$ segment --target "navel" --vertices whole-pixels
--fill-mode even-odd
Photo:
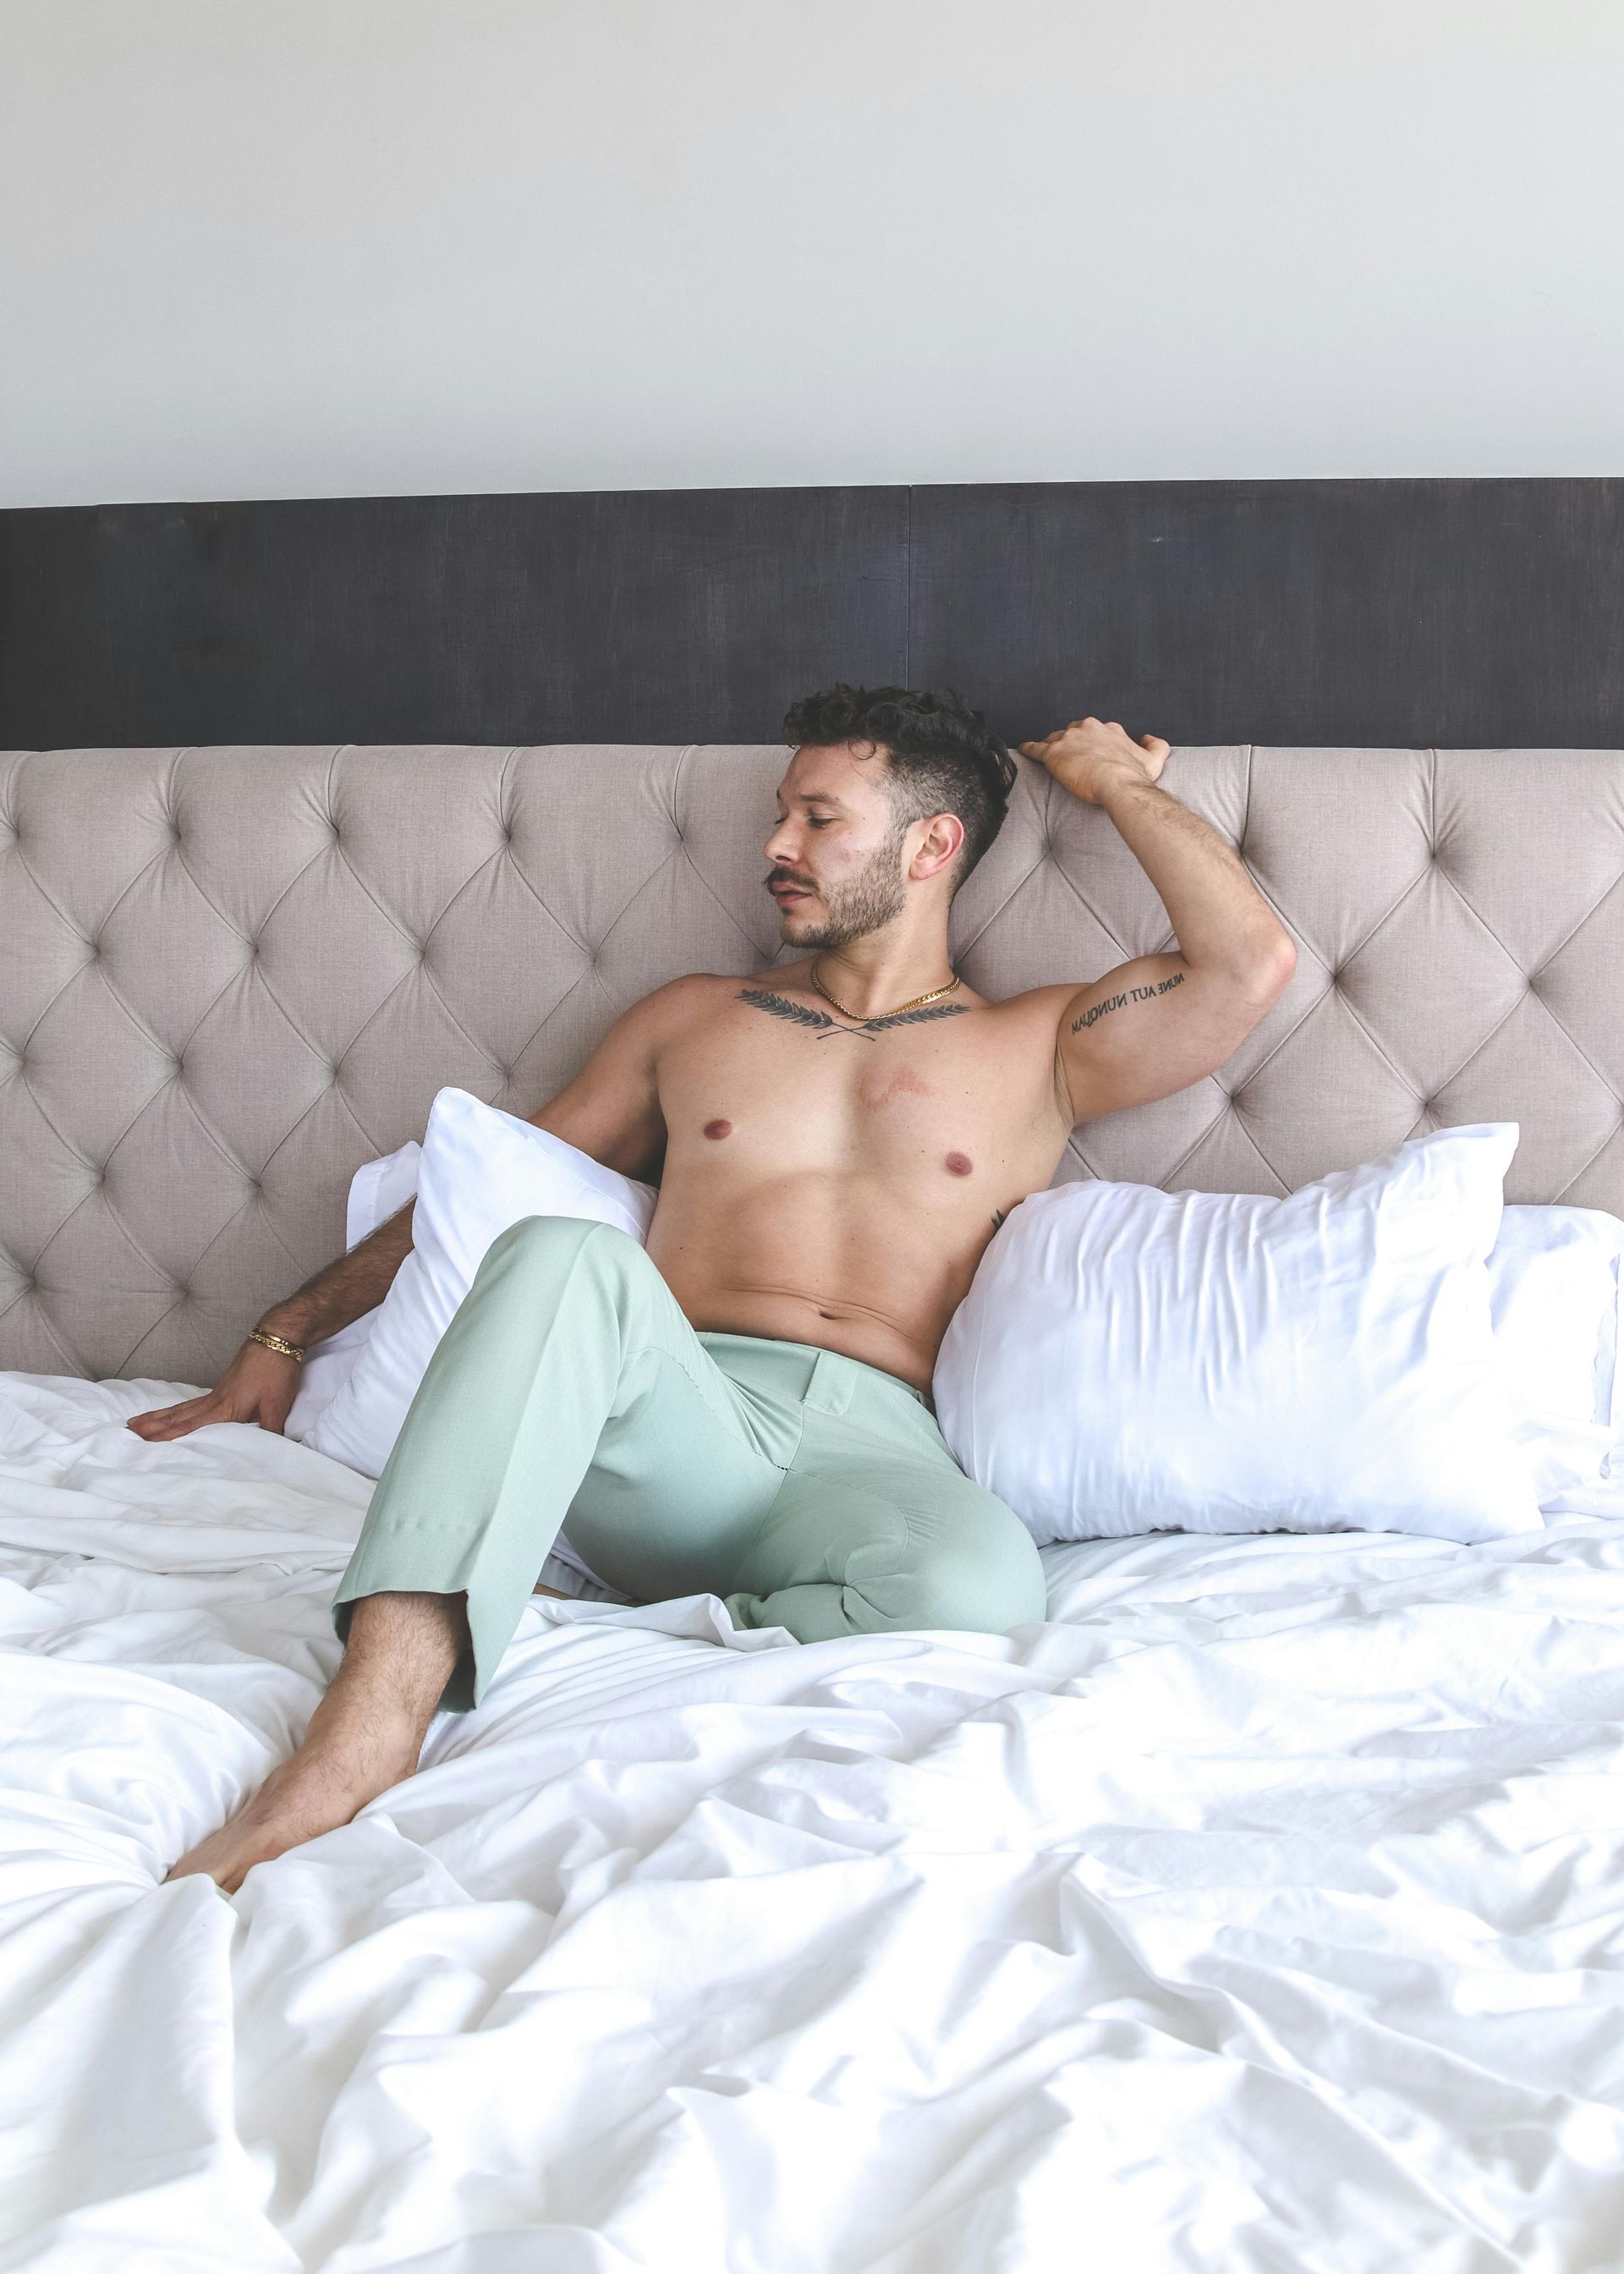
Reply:
[[[967,1156],[959,1151],[951,1151],[945,1157],[945,1167],[953,1174],[962,1176],[971,1174],[974,1163]]]
[[[706,1138],[715,1140],[724,1139],[731,1133],[732,1123],[725,1118],[716,1118],[704,1125],[703,1133]]]

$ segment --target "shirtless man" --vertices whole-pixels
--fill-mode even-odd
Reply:
[[[414,1770],[434,1711],[477,1705],[558,1531],[634,1602],[713,1590],[740,1626],[782,1624],[802,1640],[898,1628],[1000,1630],[1045,1615],[1041,1562],[1019,1518],[959,1471],[937,1431],[929,1398],[937,1346],[998,1224],[1028,1193],[1048,1187],[1074,1126],[1177,1091],[1220,1066],[1281,994],[1295,949],[1230,847],[1157,784],[1169,745],[1089,716],[1021,749],[1072,795],[1104,809],[1163,900],[1179,947],[991,1003],[954,975],[947,954],[950,900],[998,829],[1016,770],[1004,748],[958,696],[840,686],[795,705],[784,724],[793,753],[763,849],[784,942],[806,953],[754,978],[695,974],[659,987],[616,1020],[582,1073],[531,1119],[617,1171],[660,1185],[646,1249],[610,1226],[528,1217],[495,1241],[432,1361],[381,1479],[333,1609],[345,1656],[298,1749],[229,1821],[175,1864],[234,1891],[251,1866],[339,1824]],[[301,1346],[378,1304],[410,1246],[410,1207],[267,1314],[261,1328]],[[224,1419],[281,1429],[296,1395],[298,1360],[248,1341],[211,1393],[130,1420],[151,1442]]]

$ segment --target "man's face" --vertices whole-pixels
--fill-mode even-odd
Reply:
[[[778,822],[763,848],[771,866],[766,883],[778,905],[784,943],[811,952],[840,946],[891,922],[906,905],[905,840],[908,831],[894,827],[885,783],[886,758],[882,749],[866,742],[799,747],[778,788]]]

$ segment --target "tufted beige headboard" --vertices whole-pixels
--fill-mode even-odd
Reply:
[[[212,1382],[256,1314],[342,1249],[347,1185],[357,1165],[421,1133],[433,1093],[448,1082],[527,1115],[575,1073],[613,1017],[658,983],[692,968],[748,974],[782,960],[761,849],[786,755],[780,746],[410,747],[49,750],[0,757],[0,1368]],[[1058,1174],[1280,1193],[1437,1124],[1515,1118],[1523,1126],[1507,1196],[1624,1209],[1624,751],[1223,749],[1177,750],[1165,784],[1237,843],[1301,951],[1289,991],[1220,1075],[1175,1098],[1081,1129]],[[954,948],[971,983],[993,996],[1101,970],[1169,942],[1164,912],[1109,825],[1025,760],[1007,823],[956,904]]]

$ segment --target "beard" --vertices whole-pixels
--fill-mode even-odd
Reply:
[[[906,826],[889,834],[861,870],[838,883],[817,887],[824,907],[821,921],[814,921],[802,930],[792,930],[797,920],[792,911],[781,918],[786,944],[813,952],[833,950],[884,927],[901,913],[906,900],[899,856]]]

